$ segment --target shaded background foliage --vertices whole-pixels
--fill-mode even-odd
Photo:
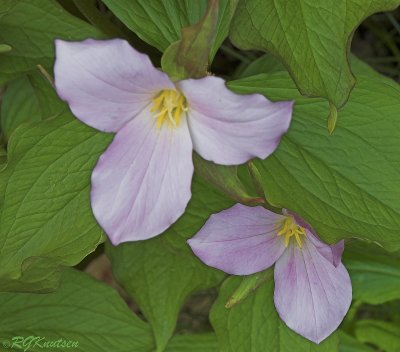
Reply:
[[[199,179],[195,185],[205,198],[191,201],[189,219],[180,221],[161,238],[136,245],[125,245],[117,249],[107,245],[97,245],[105,239],[103,235],[93,224],[92,240],[83,251],[87,254],[95,250],[79,263],[82,254],[72,247],[69,259],[49,263],[45,260],[26,263],[26,257],[14,258],[16,265],[27,265],[33,276],[43,268],[56,267],[60,264],[72,266],[115,288],[135,315],[129,316],[122,302],[116,298],[108,288],[98,287],[105,305],[112,303],[116,307],[108,319],[122,320],[118,314],[125,316],[117,327],[127,336],[138,334],[145,337],[141,339],[124,340],[125,345],[121,350],[127,350],[135,344],[138,351],[152,350],[153,339],[150,327],[135,316],[151,322],[159,351],[217,351],[216,337],[212,334],[213,329],[221,339],[235,343],[234,336],[229,336],[223,326],[231,319],[238,334],[249,334],[246,326],[240,326],[240,315],[251,310],[252,301],[260,301],[260,294],[268,295],[271,290],[271,281],[248,297],[231,314],[223,307],[223,303],[239,284],[240,278],[229,278],[223,285],[218,296],[217,286],[226,278],[221,272],[207,270],[196,260],[192,261],[190,252],[180,244],[175,243],[171,236],[190,237],[186,228],[199,228],[208,215],[220,208],[220,202],[227,206],[233,202],[222,197],[217,183],[213,182],[214,188]],[[354,302],[338,334],[321,346],[298,345],[295,334],[283,333],[294,345],[278,345],[280,351],[289,350],[290,346],[300,346],[306,350],[337,351],[336,338],[340,340],[339,351],[400,351],[400,252],[389,253],[375,245],[362,243],[354,239],[347,239],[344,261],[352,277],[354,288]],[[42,74],[38,71],[10,83],[7,79],[1,79],[1,115],[12,114],[16,103],[21,110],[28,112],[21,121],[7,121],[2,124],[0,155],[2,164],[6,163],[9,138],[20,123],[37,121],[58,113],[81,134],[82,144],[92,136],[89,129],[81,130],[70,121],[64,104],[58,101]],[[400,10],[375,14],[364,21],[354,34],[351,50],[353,54],[381,73],[400,83]],[[70,0],[59,0],[60,5],[70,14],[95,27],[85,28],[96,38],[119,37],[127,39],[136,48],[149,54],[154,64],[160,67],[162,53],[153,46],[147,43],[124,24],[124,15],[120,15],[114,1]],[[175,255],[176,251],[183,254],[167,269],[174,273],[166,279],[196,275],[178,302],[174,302],[167,306],[157,294],[169,285],[161,277],[149,278],[155,283],[154,290],[142,291],[132,283],[142,282],[142,287],[146,287],[147,276],[142,275],[151,266],[151,262],[143,262],[137,269],[125,272],[124,265],[136,265],[128,261],[131,255],[133,259],[136,252],[149,252],[149,257],[158,256],[162,260]],[[227,38],[216,52],[210,71],[229,80],[250,76],[258,71],[250,64],[265,57],[265,52],[253,50],[245,51],[238,49]],[[13,316],[0,325],[0,336],[10,334],[16,335],[23,318],[3,308],[3,314]],[[28,301],[37,299],[24,296],[13,297],[11,293],[0,293],[0,303],[3,307],[18,303],[29,312]],[[99,342],[99,332],[82,329],[88,337],[87,348],[112,348],[112,339]],[[61,275],[58,268],[31,290],[43,292],[50,290]],[[90,150],[103,148],[109,141],[109,137],[93,136],[99,143],[85,146]],[[8,106],[5,97],[21,91],[21,86],[28,87],[13,106]],[[3,283],[3,291],[14,291],[16,272]],[[58,292],[60,296],[76,291],[73,284],[65,283]],[[86,217],[75,226],[77,232],[93,221],[87,210]],[[83,178],[89,173],[95,157],[83,162],[79,169],[84,168]],[[248,186],[249,175],[245,169],[239,171],[239,179]],[[46,126],[51,131],[63,128],[63,124],[57,127],[58,122],[50,121]],[[51,61],[42,47],[45,68],[51,70]],[[80,278],[82,274],[68,271],[63,278]],[[96,290],[97,283],[89,282],[82,290]],[[243,351],[247,347],[229,348],[225,344],[223,351]],[[246,193],[259,196],[259,190],[247,188]],[[254,324],[262,318],[255,314],[248,319]],[[273,72],[275,60],[270,60],[267,69]],[[40,326],[39,331],[51,331],[51,326]],[[29,135],[29,131],[17,130],[16,135]],[[232,83],[232,89],[243,89],[243,85]],[[215,304],[211,314],[212,325],[209,320],[210,309],[216,300],[220,305]],[[76,209],[69,209],[71,217],[77,215]],[[214,204],[205,205],[207,197],[213,200]],[[2,1],[0,5],[6,7],[13,2]],[[57,335],[65,326],[61,326],[52,333]],[[147,296],[154,297],[155,303],[146,301]],[[272,314],[267,307],[260,314]],[[94,307],[92,313],[107,315],[107,311],[98,313]],[[76,34],[79,38],[80,28],[75,28]],[[160,319],[161,314],[172,316]],[[33,332],[36,324],[31,321]],[[66,337],[73,338],[71,334],[65,333]],[[182,267],[182,273],[174,268]],[[38,92],[32,100],[33,91]],[[16,111],[15,116],[24,116]],[[125,325],[125,319],[131,323]]]

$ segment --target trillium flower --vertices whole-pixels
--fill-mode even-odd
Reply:
[[[167,75],[154,67],[147,56],[136,51],[124,40],[97,41],[89,39],[81,42],[56,41],[55,86],[60,97],[67,102],[74,115],[84,123],[100,131],[116,133],[113,141],[99,159],[91,178],[91,202],[94,215],[109,237],[113,244],[129,241],[148,239],[163,232],[182,215],[191,197],[191,181],[193,173],[192,153],[193,149],[206,159],[224,165],[243,163],[254,157],[265,158],[275,150],[282,135],[288,130],[292,113],[292,102],[270,102],[260,94],[242,95],[235,94],[226,88],[224,80],[210,76],[200,79],[188,79],[173,83]]]
[[[344,246],[343,241],[331,246],[324,243],[319,239],[311,227],[297,215],[284,210],[284,215],[276,214],[260,206],[251,208],[237,203],[235,206],[211,216],[202,229],[188,242],[195,254],[206,264],[234,275],[249,275],[266,269],[274,264],[274,279],[275,283],[274,300],[278,313],[287,326],[306,338],[316,343],[320,342],[328,336],[338,327],[348,310],[352,299],[351,282],[347,271],[340,261]]]

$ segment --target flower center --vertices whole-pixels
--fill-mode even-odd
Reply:
[[[292,217],[287,217],[284,221],[282,226],[278,232],[278,236],[284,236],[284,242],[286,247],[288,246],[290,239],[290,238],[294,236],[297,243],[300,248],[302,248],[302,241],[300,235],[302,235],[306,236],[306,233],[304,228],[298,225]]]
[[[185,98],[179,91],[170,89],[166,89],[161,91],[152,101],[154,103],[150,111],[152,112],[156,112],[155,117],[157,120],[156,127],[160,128],[164,122],[167,122],[170,127],[175,127],[175,128],[179,126],[182,113],[188,111],[188,105]]]

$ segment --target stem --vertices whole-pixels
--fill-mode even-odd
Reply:
[[[248,64],[252,63],[251,62],[251,60],[244,55],[225,45],[222,45],[221,48],[222,51],[227,54],[239,60]]]
[[[54,80],[53,78],[42,65],[38,64],[37,67],[41,73],[51,85],[53,88],[54,90],[55,88]]]
[[[372,63],[393,63],[400,62],[400,58],[396,57],[377,57],[379,58],[369,57],[371,58],[366,58],[365,60]]]
[[[395,28],[400,35],[400,25],[395,18],[391,13],[385,13],[386,17],[388,18]]]
[[[75,5],[86,19],[92,24],[101,30],[105,34],[111,37],[121,37],[126,39],[124,32],[114,25],[102,12],[97,9],[95,1],[91,0],[73,0]]]

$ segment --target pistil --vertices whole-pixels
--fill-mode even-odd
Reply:
[[[155,117],[157,121],[156,125],[159,129],[165,121],[169,126],[175,128],[179,126],[181,119],[181,115],[188,110],[188,106],[185,98],[179,91],[175,90],[162,90],[159,95],[152,100],[154,104],[150,111],[152,112],[156,112]]]
[[[284,243],[286,247],[287,247],[292,236],[293,237],[294,237],[299,247],[302,248],[302,242],[301,235],[307,236],[304,228],[298,225],[292,217],[287,217],[284,221],[282,226],[278,232],[278,236],[284,236]]]

